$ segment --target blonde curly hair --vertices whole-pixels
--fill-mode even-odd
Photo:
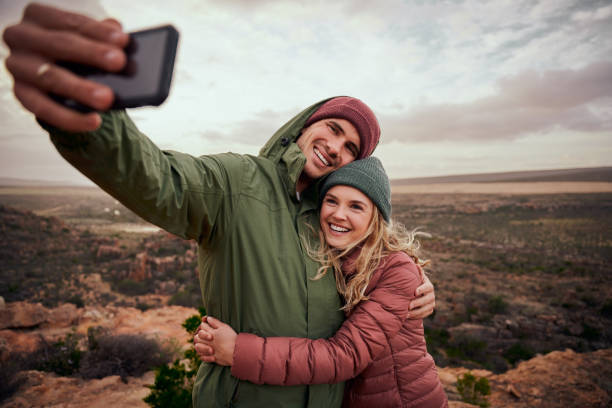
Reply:
[[[428,234],[421,232],[416,229],[408,231],[402,224],[392,221],[386,222],[375,205],[374,212],[364,237],[360,240],[341,250],[328,245],[323,232],[319,229],[318,236],[319,248],[315,250],[305,241],[305,245],[310,256],[322,265],[313,280],[318,280],[327,274],[330,269],[334,272],[335,279],[338,292],[343,296],[345,303],[341,309],[348,313],[360,302],[368,299],[365,292],[373,274],[385,257],[394,252],[402,251],[409,255],[420,268],[428,265],[429,261],[420,259],[418,255],[420,245],[416,238],[418,236],[428,236]],[[347,280],[342,270],[342,264],[354,250],[361,250],[354,262],[355,272]]]

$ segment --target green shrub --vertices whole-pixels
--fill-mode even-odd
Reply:
[[[144,312],[152,308],[152,306],[147,303],[142,302],[138,302],[136,305],[136,308]]]
[[[83,298],[79,295],[78,294],[74,294],[66,300],[67,303],[71,303],[75,305],[77,308],[81,308],[85,306]]]
[[[87,379],[92,378],[102,378],[113,375],[119,375],[125,383],[128,376],[140,376],[154,367],[170,362],[170,354],[161,347],[157,341],[137,335],[126,334],[118,335],[112,335],[89,328],[88,333],[88,351],[83,356],[79,372],[80,376]]]
[[[583,331],[580,336],[587,340],[592,341],[599,339],[601,335],[601,331],[597,328],[589,325],[585,323],[582,324],[583,328]]]
[[[612,299],[607,299],[600,309],[600,311],[601,315],[608,318],[612,318]]]
[[[449,332],[445,329],[429,328],[426,324],[424,329],[428,353],[433,357],[438,366],[444,366],[448,365],[448,360],[445,351],[444,351],[448,345],[448,340],[450,336]]]
[[[29,367],[38,370],[52,372],[62,376],[69,376],[74,374],[78,371],[83,353],[78,346],[79,337],[76,333],[72,332],[66,335],[64,339],[51,344],[41,337],[38,349],[27,357]]]
[[[197,308],[201,303],[202,298],[199,289],[195,290],[191,290],[189,287],[185,290],[179,291],[173,295],[171,297],[168,302],[168,305],[176,305],[188,307],[192,307]]]
[[[468,305],[466,306],[465,315],[465,320],[469,322],[470,321],[472,320],[472,316],[474,316],[478,315],[479,312],[477,307],[474,305]]]
[[[470,360],[478,363],[485,364],[487,363],[489,357],[486,351],[487,347],[487,343],[476,338],[467,335],[463,335],[450,340],[447,350],[448,356],[458,358],[462,360]]]
[[[477,405],[481,407],[488,407],[489,403],[486,398],[490,393],[490,387],[488,379],[484,377],[476,378],[470,371],[457,379],[457,389],[462,398],[463,401],[467,403]]]
[[[156,369],[154,385],[148,386],[152,392],[143,400],[150,406],[156,408],[163,408],[167,407],[180,408],[184,407],[187,408],[192,408],[192,392],[194,380],[201,362],[192,346],[183,355],[183,361],[177,359],[169,366],[164,364]],[[190,335],[191,339],[188,342],[193,343],[193,337],[203,317],[206,313],[202,307],[199,315],[194,315],[188,318],[182,325]]]
[[[149,289],[147,283],[143,281],[136,281],[129,279],[125,279],[118,282],[116,286],[118,292],[122,293],[122,294],[134,296],[141,295],[148,293]]]
[[[512,365],[519,361],[528,360],[532,358],[535,354],[533,350],[528,346],[519,342],[514,344],[503,353],[504,358],[506,358]]]
[[[50,343],[42,338],[37,350],[25,356],[23,368],[52,372],[62,376],[70,376],[77,375],[83,378],[101,378],[113,375],[118,375],[125,381],[127,376],[139,376],[159,365],[167,363],[171,358],[169,351],[159,345],[157,341],[145,338],[140,335],[111,335],[109,331],[100,327],[89,327],[87,337],[87,350],[82,350],[79,346],[79,336],[73,332],[67,334],[65,338],[54,343]]]
[[[22,370],[22,363],[20,356],[11,355],[10,357],[4,360],[0,360],[0,403],[14,394],[24,382],[24,378],[17,374]]]
[[[446,347],[450,338],[449,332],[444,328],[439,329],[435,328],[431,328],[425,327],[424,329],[426,341],[427,346],[438,347]]]
[[[508,307],[508,303],[506,302],[502,296],[498,295],[499,296],[493,296],[489,298],[488,303],[488,310],[491,314],[495,315],[496,314],[502,314],[506,312]]]

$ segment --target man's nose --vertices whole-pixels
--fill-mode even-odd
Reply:
[[[341,148],[341,144],[339,141],[333,140],[332,141],[328,141],[328,153],[331,157],[335,158],[338,157]]]

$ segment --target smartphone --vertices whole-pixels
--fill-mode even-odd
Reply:
[[[130,33],[130,40],[124,51],[127,57],[126,67],[122,71],[112,73],[89,66],[72,63],[58,63],[58,64],[87,79],[107,85],[113,90],[115,97],[114,102],[110,109],[131,108],[143,106],[157,106],[164,102],[169,93],[179,35],[178,31],[172,25],[167,25]],[[68,107],[83,112],[90,112],[94,110],[73,100],[55,96],[54,98]]]

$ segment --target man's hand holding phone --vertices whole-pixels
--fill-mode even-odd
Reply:
[[[39,119],[59,128],[70,131],[87,131],[96,129],[101,123],[100,115],[91,111],[161,104],[168,95],[179,34],[171,25],[125,34],[116,20],[97,21],[85,16],[37,4],[30,4],[26,8],[21,22],[4,30],[4,39],[11,52],[6,61],[6,66],[15,79],[14,93],[18,100]]]
[[[120,24],[115,20],[97,21],[85,16],[38,4],[30,4],[26,8],[21,22],[4,30],[3,38],[11,51],[5,62],[7,68],[14,78],[14,93],[23,106],[38,118],[56,127],[70,131],[88,131],[96,129],[101,123],[101,117],[95,113],[81,113],[68,108],[50,98],[47,93],[53,93],[99,110],[104,110],[112,105],[114,96],[110,87],[84,79],[57,65],[55,61],[66,61],[93,66],[110,71],[120,71],[126,63],[126,57],[123,50],[129,41],[129,35],[123,32]]]

